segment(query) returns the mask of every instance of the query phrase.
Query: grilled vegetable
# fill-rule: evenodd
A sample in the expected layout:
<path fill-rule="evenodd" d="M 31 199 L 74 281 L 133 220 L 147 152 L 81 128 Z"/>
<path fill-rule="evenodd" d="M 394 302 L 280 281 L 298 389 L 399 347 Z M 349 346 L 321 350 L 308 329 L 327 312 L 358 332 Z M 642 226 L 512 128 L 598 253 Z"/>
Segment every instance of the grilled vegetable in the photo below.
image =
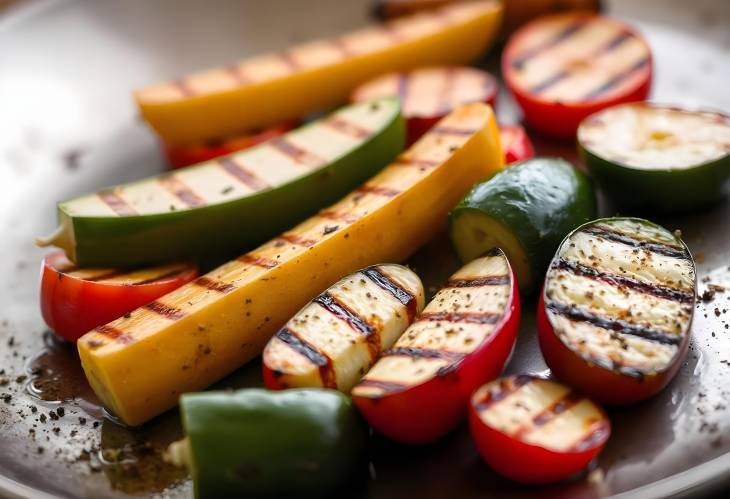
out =
<path fill-rule="evenodd" d="M 407 443 L 427 443 L 435 440 L 454 428 L 465 415 L 469 397 L 477 387 L 500 374 L 514 346 L 520 317 L 520 301 L 514 277 L 504 253 L 495 248 L 492 252 L 471 262 L 452 275 L 446 285 L 426 307 L 419 317 L 380 359 L 352 391 L 353 401 L 372 427 L 390 438 Z"/>
<path fill-rule="evenodd" d="M 483 386 L 472 395 L 469 413 L 469 419 L 471 434 L 479 452 L 490 467 L 508 478 L 522 482 L 537 483 L 554 482 L 571 476 L 584 469 L 601 451 L 610 435 L 610 421 L 602 409 L 590 400 L 556 382 L 527 375 L 519 375 L 496 380 Z"/>
<path fill-rule="evenodd" d="M 310 42 L 281 53 L 264 55 L 138 90 L 135 95 L 143 116 L 164 141 L 171 145 L 191 143 L 231 136 L 246 130 L 268 127 L 344 103 L 355 87 L 363 82 L 387 72 L 407 70 L 425 65 L 463 64 L 477 59 L 493 41 L 501 19 L 501 2 L 490 0 L 449 6 L 431 13 L 420 14 L 383 25 L 356 31 L 334 39 Z"/>
<path fill-rule="evenodd" d="M 633 403 L 657 393 L 672 379 L 686 356 L 696 295 L 696 279 L 694 263 L 688 250 L 680 239 L 658 225 L 637 218 L 610 218 L 597 220 L 580 227 L 567 237 L 558 250 L 547 275 L 538 310 L 538 327 L 541 350 L 546 361 L 556 376 L 600 401 L 613 404 Z"/>
<path fill-rule="evenodd" d="M 164 146 L 166 156 L 171 168 L 180 168 L 207 161 L 252 147 L 266 141 L 283 135 L 295 127 L 291 125 L 281 125 L 258 132 L 243 134 L 226 140 L 208 141 L 210 142 L 173 146 Z"/>
<path fill-rule="evenodd" d="M 192 167 L 101 191 L 60 203 L 58 207 L 60 227 L 50 238 L 38 241 L 42 245 L 53 244 L 64 249 L 71 260 L 82 266 L 101 265 L 124 266 L 205 256 L 229 256 L 267 240 L 342 196 L 381 169 L 403 149 L 404 131 L 398 101 L 389 98 L 346 107 L 325 118 L 251 149 Z"/>
<path fill-rule="evenodd" d="M 349 479 L 365 456 L 366 431 L 349 398 L 333 390 L 302 389 L 273 392 L 257 389 L 247 389 L 236 392 L 210 392 L 182 395 L 180 402 L 183 425 L 187 438 L 169 447 L 168 456 L 174 463 L 187 466 L 192 473 L 196 498 L 247 497 L 318 497 L 330 494 Z"/>
<path fill-rule="evenodd" d="M 652 59 L 649 46 L 632 28 L 616 20 L 584 12 L 544 16 L 530 23 L 513 35 L 504 50 L 502 60 L 502 73 L 508 86 L 522 110 L 527 123 L 543 133 L 562 138 L 573 139 L 580 121 L 592 113 L 618 103 L 642 100 L 648 96 L 652 78 Z"/>
<path fill-rule="evenodd" d="M 485 102 L 494 107 L 498 86 L 495 78 L 486 71 L 468 67 L 431 67 L 417 69 L 407 73 L 389 73 L 368 82 L 357 88 L 352 96 L 352 101 L 357 102 L 390 96 L 398 96 L 401 102 L 402 112 L 407 124 L 407 143 L 411 144 L 419 138 L 439 120 L 462 104 L 473 102 Z"/>
<path fill-rule="evenodd" d="M 95 268 L 77 268 L 64 256 L 63 252 L 58 251 L 47 255 L 42 262 L 40 299 L 42 315 L 47 325 L 58 335 L 69 341 L 75 341 L 86 332 L 122 316 L 127 313 L 170 292 L 197 277 L 197 267 L 191 264 L 177 263 L 142 269 L 130 270 Z"/>
<path fill-rule="evenodd" d="M 730 175 L 730 117 L 714 112 L 698 112 L 646 103 L 633 103 L 613 107 L 597 113 L 584 120 L 578 130 L 579 151 L 585 163 L 601 187 L 607 191 L 620 207 L 631 209 L 646 209 L 665 212 L 672 212 L 694 209 L 717 201 L 722 197 L 725 182 Z"/>
<path fill-rule="evenodd" d="M 500 140 L 505 159 L 505 163 L 509 164 L 530 159 L 534 157 L 534 148 L 524 128 L 518 125 L 500 125 Z"/>
<path fill-rule="evenodd" d="M 551 158 L 536 158 L 515 165 L 499 173 L 490 179 L 475 186 L 452 212 L 450 218 L 450 235 L 452 243 L 462 261 L 468 261 L 497 245 L 503 249 L 515 271 L 521 292 L 532 293 L 541 278 L 555 250 L 564 236 L 574 228 L 595 217 L 595 197 L 589 180 L 571 165 L 563 160 Z"/>
<path fill-rule="evenodd" d="M 260 353 L 271 336 L 308 301 L 341 277 L 360 268 L 385 261 L 401 261 L 436 234 L 449 209 L 473 182 L 502 166 L 495 120 L 489 106 L 474 104 L 460 108 L 446 118 L 381 173 L 334 205 L 271 241 L 123 318 L 88 333 L 78 342 L 82 365 L 92 386 L 104 405 L 130 425 L 139 424 L 174 406 L 180 393 L 203 389 Z"/>
<path fill-rule="evenodd" d="M 382 350 L 390 347 L 423 308 L 424 296 L 421 281 L 415 273 L 403 266 L 389 264 L 369 267 L 344 278 L 314 299 L 283 326 L 268 343 L 263 354 L 263 370 L 266 386 L 271 389 L 298 387 L 318 387 L 333 388 L 347 393 L 378 358 Z"/>

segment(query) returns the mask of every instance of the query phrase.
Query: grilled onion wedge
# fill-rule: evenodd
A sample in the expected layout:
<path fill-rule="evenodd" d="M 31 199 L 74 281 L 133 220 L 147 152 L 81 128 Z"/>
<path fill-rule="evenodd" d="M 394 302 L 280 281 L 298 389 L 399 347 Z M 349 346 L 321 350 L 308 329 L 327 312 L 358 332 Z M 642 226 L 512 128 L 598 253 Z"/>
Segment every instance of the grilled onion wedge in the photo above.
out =
<path fill-rule="evenodd" d="M 484 256 L 472 261 L 451 276 L 445 287 L 439 291 L 420 316 L 379 360 L 352 391 L 353 400 L 370 425 L 379 432 L 395 440 L 406 443 L 427 443 L 437 439 L 455 427 L 465 414 L 469 396 L 479 386 L 500 374 L 513 348 L 519 323 L 520 307 L 516 281 L 506 256 L 501 250 L 495 249 Z"/>
<path fill-rule="evenodd" d="M 676 373 L 686 355 L 696 296 L 696 276 L 694 262 L 686 245 L 676 236 L 664 228 L 642 219 L 617 217 L 595 220 L 576 229 L 561 244 L 549 268 L 538 308 L 538 328 L 541 349 L 547 363 L 557 377 L 602 402 L 614 404 L 633 403 L 654 395 L 664 387 Z"/>
<path fill-rule="evenodd" d="M 382 350 L 391 347 L 424 307 L 424 291 L 419 277 L 411 270 L 401 265 L 385 264 L 366 268 L 347 276 L 316 297 L 281 328 L 268 343 L 263 353 L 263 370 L 266 386 L 271 389 L 302 387 L 320 387 L 337 389 L 347 393 L 378 358 Z"/>

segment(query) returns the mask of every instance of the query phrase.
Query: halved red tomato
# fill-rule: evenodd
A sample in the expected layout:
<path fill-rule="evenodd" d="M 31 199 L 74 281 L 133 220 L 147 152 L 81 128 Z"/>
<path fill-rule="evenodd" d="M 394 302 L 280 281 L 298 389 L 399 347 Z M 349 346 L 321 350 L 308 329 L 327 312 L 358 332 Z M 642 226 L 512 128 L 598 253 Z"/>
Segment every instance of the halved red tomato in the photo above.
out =
<path fill-rule="evenodd" d="M 94 328 L 112 321 L 137 308 L 151 302 L 197 277 L 199 271 L 195 265 L 184 263 L 177 263 L 135 270 L 121 270 L 97 268 L 78 268 L 68 260 L 62 250 L 47 255 L 42 262 L 41 275 L 41 311 L 46 324 L 58 335 L 69 341 L 76 341 L 80 336 Z"/>
<path fill-rule="evenodd" d="M 500 140 L 505 158 L 505 163 L 508 164 L 529 159 L 534 157 L 534 148 L 524 128 L 518 125 L 500 125 Z"/>
<path fill-rule="evenodd" d="M 389 73 L 363 84 L 354 91 L 351 100 L 355 102 L 388 96 L 399 96 L 401 100 L 402 114 L 407 123 L 407 145 L 411 145 L 417 140 L 437 122 L 462 104 L 473 102 L 484 102 L 494 106 L 498 88 L 496 79 L 488 72 L 470 67 L 428 67 L 414 70 L 407 73 Z"/>
<path fill-rule="evenodd" d="M 395 440 L 406 443 L 426 443 L 436 440 L 454 428 L 465 416 L 470 395 L 478 386 L 500 374 L 514 346 L 520 315 L 520 305 L 516 280 L 503 251 L 496 249 L 488 254 L 469 263 L 452 275 L 445 288 L 440 290 L 418 318 L 382 356 L 352 391 L 353 401 L 371 426 L 377 431 Z"/>
<path fill-rule="evenodd" d="M 530 375 L 518 375 L 493 381 L 479 388 L 472 397 L 469 409 L 469 424 L 472 437 L 480 454 L 491 468 L 510 479 L 530 483 L 547 483 L 567 478 L 586 468 L 603 448 L 610 435 L 610 421 L 602 409 L 590 400 L 557 382 Z"/>
<path fill-rule="evenodd" d="M 652 74 L 652 56 L 649 46 L 637 32 L 620 21 L 586 12 L 543 16 L 527 24 L 511 37 L 502 55 L 502 72 L 509 88 L 523 112 L 526 122 L 537 130 L 552 136 L 569 139 L 574 138 L 579 123 L 590 114 L 615 104 L 646 99 L 650 90 Z"/>
<path fill-rule="evenodd" d="M 180 168 L 206 161 L 254 146 L 271 139 L 280 136 L 294 128 L 296 124 L 286 124 L 250 134 L 246 134 L 219 142 L 173 146 L 163 145 L 168 162 L 172 168 Z"/>

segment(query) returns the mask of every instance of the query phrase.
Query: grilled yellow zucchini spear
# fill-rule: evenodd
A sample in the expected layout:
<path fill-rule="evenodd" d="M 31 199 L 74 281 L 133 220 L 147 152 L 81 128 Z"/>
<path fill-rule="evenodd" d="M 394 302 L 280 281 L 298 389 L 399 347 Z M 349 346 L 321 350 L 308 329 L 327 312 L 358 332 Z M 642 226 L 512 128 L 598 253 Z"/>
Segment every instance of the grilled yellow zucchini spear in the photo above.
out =
<path fill-rule="evenodd" d="M 496 123 L 490 107 L 483 104 L 468 104 L 451 113 L 393 163 L 369 181 L 334 205 L 271 241 L 124 317 L 87 333 L 77 342 L 82 364 L 91 385 L 105 406 L 129 425 L 139 424 L 176 405 L 180 393 L 203 389 L 260 353 L 271 336 L 309 300 L 341 277 L 359 268 L 385 261 L 401 261 L 436 234 L 448 212 L 474 182 L 502 168 L 503 160 Z"/>

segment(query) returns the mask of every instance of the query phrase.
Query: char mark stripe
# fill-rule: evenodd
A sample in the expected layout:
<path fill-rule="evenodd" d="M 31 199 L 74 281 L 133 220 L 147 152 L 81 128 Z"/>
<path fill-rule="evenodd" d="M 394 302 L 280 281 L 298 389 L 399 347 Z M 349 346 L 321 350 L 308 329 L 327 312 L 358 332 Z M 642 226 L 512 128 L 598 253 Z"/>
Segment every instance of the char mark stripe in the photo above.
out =
<path fill-rule="evenodd" d="M 293 54 L 289 52 L 283 52 L 279 54 L 279 58 L 287 67 L 289 71 L 293 73 L 302 68 L 299 62 Z"/>
<path fill-rule="evenodd" d="M 554 85 L 564 80 L 570 76 L 570 73 L 566 70 L 562 70 L 557 73 L 547 78 L 546 79 L 530 88 L 528 91 L 533 94 L 539 94 L 544 92 Z"/>
<path fill-rule="evenodd" d="M 224 68 L 225 72 L 230 76 L 237 85 L 244 85 L 249 83 L 250 81 L 240 65 L 236 64 L 232 64 Z"/>
<path fill-rule="evenodd" d="M 484 398 L 476 403 L 476 408 L 478 412 L 481 412 L 488 409 L 494 404 L 506 398 L 515 392 L 523 386 L 533 381 L 534 378 L 528 375 L 519 375 L 513 378 L 504 378 L 499 381 L 498 387 L 494 387 L 488 392 Z"/>
<path fill-rule="evenodd" d="M 262 257 L 256 256 L 252 254 L 247 254 L 240 256 L 237 260 L 243 263 L 249 264 L 269 269 L 275 268 L 278 264 L 276 261 Z"/>
<path fill-rule="evenodd" d="M 600 97 L 629 77 L 634 73 L 638 71 L 648 64 L 649 64 L 649 58 L 642 58 L 626 70 L 616 75 L 595 89 L 583 96 L 582 100 L 592 100 Z"/>
<path fill-rule="evenodd" d="M 330 362 L 329 358 L 308 342 L 302 339 L 297 333 L 286 327 L 282 327 L 276 334 L 276 338 L 289 346 L 293 350 L 305 357 L 313 364 L 321 368 L 328 366 Z"/>
<path fill-rule="evenodd" d="M 318 242 L 317 240 L 309 239 L 305 238 L 294 233 L 285 233 L 280 235 L 277 239 L 299 246 L 310 247 L 314 246 Z"/>
<path fill-rule="evenodd" d="M 324 292 L 313 300 L 316 303 L 339 319 L 345 322 L 353 329 L 366 336 L 372 334 L 376 329 L 363 319 L 355 312 L 328 292 Z"/>
<path fill-rule="evenodd" d="M 371 131 L 357 124 L 347 120 L 339 116 L 334 115 L 321 122 L 330 128 L 340 133 L 359 139 L 363 139 L 367 138 L 371 135 Z"/>
<path fill-rule="evenodd" d="M 512 61 L 512 67 L 517 70 L 521 70 L 528 60 L 568 39 L 586 25 L 586 20 L 580 20 L 568 25 L 543 43 L 526 51 L 521 55 Z"/>
<path fill-rule="evenodd" d="M 426 349 L 414 347 L 394 347 L 383 352 L 383 356 L 402 356 L 414 358 L 443 359 L 452 362 L 460 360 L 466 355 L 463 353 L 446 351 L 442 350 Z"/>
<path fill-rule="evenodd" d="M 229 157 L 225 157 L 218 160 L 219 165 L 229 174 L 251 189 L 256 192 L 270 188 L 270 185 L 248 169 L 244 167 Z"/>
<path fill-rule="evenodd" d="M 545 425 L 583 400 L 583 397 L 571 391 L 534 416 L 530 422 L 521 426 L 514 430 L 511 436 L 519 438 L 531 432 L 535 429 Z"/>
<path fill-rule="evenodd" d="M 581 452 L 593 447 L 598 443 L 606 438 L 609 428 L 606 422 L 602 420 L 596 422 L 587 429 L 585 436 L 579 439 L 571 446 L 570 450 L 576 452 Z"/>
<path fill-rule="evenodd" d="M 368 267 L 361 272 L 378 286 L 382 289 L 388 292 L 398 300 L 402 305 L 409 307 L 415 300 L 415 296 L 406 290 L 381 271 L 376 267 Z"/>
<path fill-rule="evenodd" d="M 620 319 L 608 319 L 580 309 L 571 305 L 567 305 L 553 301 L 547 301 L 546 308 L 552 313 L 563 316 L 572 321 L 589 323 L 595 326 L 606 330 L 638 337 L 642 338 L 646 340 L 668 345 L 678 345 L 682 341 L 682 337 L 657 330 L 648 328 Z"/>
<path fill-rule="evenodd" d="M 468 129 L 446 126 L 436 126 L 432 128 L 427 132 L 439 135 L 452 135 L 465 136 L 465 137 L 473 135 L 479 130 L 475 129 Z"/>
<path fill-rule="evenodd" d="M 218 281 L 209 278 L 205 276 L 201 276 L 193 282 L 198 286 L 214 291 L 222 293 L 227 293 L 232 291 L 237 288 L 231 284 Z"/>
<path fill-rule="evenodd" d="M 102 325 L 95 328 L 95 331 L 100 334 L 111 339 L 124 344 L 128 344 L 133 342 L 133 338 L 127 333 L 108 324 Z"/>
<path fill-rule="evenodd" d="M 447 283 L 445 287 L 450 288 L 475 287 L 505 285 L 510 284 L 511 280 L 509 275 L 504 275 L 500 276 L 486 276 L 464 279 L 450 279 Z"/>
<path fill-rule="evenodd" d="M 153 312 L 170 320 L 174 321 L 182 319 L 186 314 L 181 310 L 164 304 L 157 301 L 153 301 L 144 306 L 144 308 Z"/>
<path fill-rule="evenodd" d="M 185 184 L 173 175 L 163 175 L 157 179 L 162 186 L 162 187 L 175 196 L 183 203 L 190 207 L 198 207 L 203 206 L 206 204 L 204 200 Z"/>
<path fill-rule="evenodd" d="M 365 378 L 358 383 L 357 387 L 362 387 L 377 388 L 382 390 L 385 392 L 399 392 L 405 390 L 407 387 L 407 385 L 398 382 L 384 381 L 369 378 Z"/>
<path fill-rule="evenodd" d="M 589 278 L 600 281 L 619 287 L 625 287 L 660 298 L 676 301 L 683 303 L 692 303 L 694 300 L 694 294 L 671 287 L 646 283 L 616 274 L 602 272 L 594 268 L 575 261 L 570 260 L 560 259 L 553 267 L 560 270 L 565 270 L 575 275 Z"/>
<path fill-rule="evenodd" d="M 394 166 L 411 167 L 415 166 L 423 169 L 437 167 L 441 162 L 422 158 L 411 158 L 402 156 L 397 158 L 393 164 Z"/>
<path fill-rule="evenodd" d="M 382 186 L 372 185 L 366 184 L 357 188 L 357 192 L 372 194 L 380 196 L 389 197 L 394 197 L 400 194 L 400 191 L 386 187 Z"/>
<path fill-rule="evenodd" d="M 684 259 L 688 259 L 688 256 L 682 248 L 672 246 L 665 244 L 641 240 L 620 232 L 614 231 L 606 227 L 594 225 L 594 226 L 583 229 L 584 232 L 605 239 L 632 247 L 642 249 L 646 249 L 652 252 L 675 258 Z"/>
<path fill-rule="evenodd" d="M 106 191 L 102 191 L 98 193 L 98 197 L 112 210 L 119 216 L 132 216 L 137 214 L 136 212 L 123 198 L 113 191 L 108 190 Z"/>
<path fill-rule="evenodd" d="M 456 323 L 460 322 L 474 324 L 496 324 L 502 316 L 502 314 L 483 312 L 466 312 L 462 313 L 454 312 L 433 312 L 431 313 L 422 313 L 419 317 L 419 321 L 439 322 L 440 321 L 452 323 Z"/>
<path fill-rule="evenodd" d="M 179 80 L 171 81 L 171 85 L 177 89 L 183 97 L 191 97 L 195 95 L 194 91 L 185 79 L 177 79 Z"/>
<path fill-rule="evenodd" d="M 324 218 L 329 220 L 338 221 L 350 224 L 357 222 L 360 217 L 346 213 L 339 212 L 331 210 L 323 210 L 318 213 L 318 217 Z"/>
<path fill-rule="evenodd" d="M 456 76 L 455 68 L 449 67 L 446 71 L 445 78 L 438 105 L 439 112 L 442 114 L 448 114 L 452 109 L 452 99 L 451 99 L 454 88 L 454 84 Z"/>
<path fill-rule="evenodd" d="M 325 163 L 325 161 L 314 154 L 294 144 L 284 137 L 276 137 L 269 140 L 267 144 L 288 157 L 298 164 L 307 165 L 320 165 Z"/>

